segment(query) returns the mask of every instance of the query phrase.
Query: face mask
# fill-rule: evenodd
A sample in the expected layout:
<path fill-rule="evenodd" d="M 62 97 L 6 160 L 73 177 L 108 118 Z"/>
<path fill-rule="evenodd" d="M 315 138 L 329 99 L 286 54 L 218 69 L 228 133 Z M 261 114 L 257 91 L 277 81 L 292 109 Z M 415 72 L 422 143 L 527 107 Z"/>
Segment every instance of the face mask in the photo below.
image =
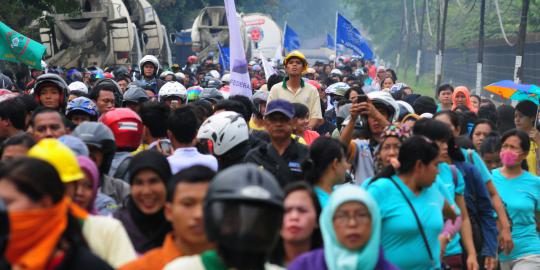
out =
<path fill-rule="evenodd" d="M 514 166 L 516 163 L 518 158 L 518 154 L 510 150 L 504 150 L 500 152 L 500 156 L 502 164 L 506 166 Z"/>

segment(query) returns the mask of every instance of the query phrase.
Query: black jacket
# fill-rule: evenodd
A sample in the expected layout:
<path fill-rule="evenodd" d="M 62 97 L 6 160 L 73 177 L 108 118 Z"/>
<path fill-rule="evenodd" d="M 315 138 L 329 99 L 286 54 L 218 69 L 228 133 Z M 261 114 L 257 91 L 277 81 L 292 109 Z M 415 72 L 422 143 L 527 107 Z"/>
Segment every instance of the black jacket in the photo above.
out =
<path fill-rule="evenodd" d="M 280 156 L 271 143 L 266 145 L 262 145 L 248 152 L 245 159 L 245 162 L 253 163 L 263 167 L 265 169 L 274 175 L 278 181 L 281 187 L 285 187 L 289 183 L 296 181 L 304 180 L 304 175 L 301 166 L 302 162 L 308 157 L 308 148 L 295 140 L 291 139 L 291 143 L 286 150 L 283 155 Z"/>

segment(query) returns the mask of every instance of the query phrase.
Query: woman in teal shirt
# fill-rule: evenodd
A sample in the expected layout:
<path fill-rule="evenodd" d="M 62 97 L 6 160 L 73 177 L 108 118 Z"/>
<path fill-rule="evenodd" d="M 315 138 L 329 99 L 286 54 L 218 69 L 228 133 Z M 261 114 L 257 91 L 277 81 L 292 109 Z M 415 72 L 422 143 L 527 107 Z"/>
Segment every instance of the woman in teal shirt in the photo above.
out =
<path fill-rule="evenodd" d="M 378 203 L 382 221 L 381 239 L 386 258 L 401 269 L 421 270 L 430 269 L 437 269 L 441 264 L 439 256 L 440 248 L 438 237 L 443 228 L 443 213 L 444 198 L 436 186 L 432 186 L 438 173 L 438 158 L 439 152 L 437 144 L 424 137 L 413 136 L 402 144 L 398 157 L 400 165 L 397 171 L 390 166 L 374 177 L 373 181 L 367 186 L 367 190 Z M 414 213 L 418 215 L 418 223 Z"/>
<path fill-rule="evenodd" d="M 305 178 L 313 187 L 322 209 L 325 206 L 335 185 L 342 184 L 344 183 L 347 170 L 350 167 L 347 161 L 346 153 L 347 151 L 346 146 L 336 139 L 325 137 L 319 137 L 314 141 L 310 147 L 309 156 L 307 160 L 302 164 L 302 168 L 305 174 Z"/>
<path fill-rule="evenodd" d="M 525 160 L 530 149 L 530 141 L 529 136 L 525 132 L 513 129 L 504 133 L 501 140 L 502 144 L 500 155 L 503 166 L 493 171 L 493 181 L 503 200 L 506 204 L 508 212 L 513 224 L 512 231 L 512 236 L 515 245 L 513 250 L 509 253 L 500 253 L 501 270 L 510 270 L 540 269 L 540 244 L 539 227 L 538 223 L 540 219 L 540 178 L 522 169 L 521 165 Z"/>

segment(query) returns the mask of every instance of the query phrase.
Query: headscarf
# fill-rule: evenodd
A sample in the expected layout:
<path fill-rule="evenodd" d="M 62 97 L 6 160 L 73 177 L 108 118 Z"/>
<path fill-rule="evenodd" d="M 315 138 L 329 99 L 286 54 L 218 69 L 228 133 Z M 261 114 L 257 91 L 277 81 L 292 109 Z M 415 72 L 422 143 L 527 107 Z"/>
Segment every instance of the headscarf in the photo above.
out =
<path fill-rule="evenodd" d="M 78 156 L 77 159 L 79 165 L 84 172 L 86 176 L 92 180 L 92 197 L 90 203 L 86 209 L 89 213 L 94 214 L 98 214 L 94 207 L 94 202 L 97 196 L 100 178 L 98 169 L 95 163 L 89 158 L 85 156 Z"/>
<path fill-rule="evenodd" d="M 130 216 L 141 233 L 147 238 L 143 243 L 134 243 L 136 250 L 147 250 L 151 248 L 161 246 L 166 235 L 171 229 L 170 223 L 166 220 L 163 208 L 157 212 L 149 215 L 142 212 L 135 204 L 132 197 L 130 196 L 127 206 Z M 138 172 L 148 169 L 155 171 L 160 177 L 166 187 L 171 175 L 171 169 L 166 157 L 159 152 L 152 150 L 147 150 L 139 153 L 133 157 L 129 166 L 128 170 L 130 177 L 130 184 L 132 184 L 134 179 Z"/>
<path fill-rule="evenodd" d="M 466 102 L 465 106 L 472 112 L 477 113 L 477 109 L 473 106 L 471 101 L 470 98 L 470 92 L 468 88 L 464 86 L 459 86 L 455 88 L 452 95 L 452 100 L 453 104 L 452 107 L 452 111 L 455 111 L 458 106 L 456 99 L 457 94 L 461 93 L 464 94 L 465 98 L 466 98 Z"/>
<path fill-rule="evenodd" d="M 339 188 L 332 193 L 327 204 L 323 210 L 319 220 L 324 243 L 324 254 L 327 266 L 329 270 L 347 270 L 351 269 L 360 270 L 373 270 L 378 262 L 381 239 L 381 219 L 379 209 L 377 204 L 370 194 L 358 186 L 346 184 Z M 361 249 L 352 251 L 344 247 L 337 239 L 333 224 L 333 218 L 336 211 L 341 205 L 348 202 L 359 202 L 364 204 L 370 213 L 372 230 L 370 239 Z"/>
<path fill-rule="evenodd" d="M 380 149 L 388 137 L 395 137 L 402 143 L 412 135 L 410 129 L 407 125 L 403 125 L 396 123 L 385 128 L 381 135 L 381 140 L 374 152 L 375 154 L 375 166 L 378 172 L 382 169 L 382 163 L 380 159 L 379 160 L 379 155 Z"/>

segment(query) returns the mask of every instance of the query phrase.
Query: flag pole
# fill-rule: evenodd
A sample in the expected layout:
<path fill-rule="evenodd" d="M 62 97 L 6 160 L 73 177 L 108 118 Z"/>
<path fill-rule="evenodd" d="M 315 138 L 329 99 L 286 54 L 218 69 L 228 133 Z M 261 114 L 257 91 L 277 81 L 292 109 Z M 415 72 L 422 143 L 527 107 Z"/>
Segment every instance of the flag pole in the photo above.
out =
<path fill-rule="evenodd" d="M 336 11 L 336 23 L 335 30 L 334 43 L 335 55 L 334 64 L 334 68 L 336 68 L 336 61 L 338 58 L 338 52 L 337 41 L 338 37 L 337 34 L 338 30 L 337 29 L 338 25 L 338 21 L 339 13 L 337 9 Z"/>
<path fill-rule="evenodd" d="M 284 29 L 283 33 L 282 42 L 282 51 L 284 51 L 285 51 L 285 55 L 287 53 L 285 43 L 285 38 L 287 30 L 287 21 L 285 21 Z M 283 56 L 283 52 L 282 52 L 282 56 Z"/>

